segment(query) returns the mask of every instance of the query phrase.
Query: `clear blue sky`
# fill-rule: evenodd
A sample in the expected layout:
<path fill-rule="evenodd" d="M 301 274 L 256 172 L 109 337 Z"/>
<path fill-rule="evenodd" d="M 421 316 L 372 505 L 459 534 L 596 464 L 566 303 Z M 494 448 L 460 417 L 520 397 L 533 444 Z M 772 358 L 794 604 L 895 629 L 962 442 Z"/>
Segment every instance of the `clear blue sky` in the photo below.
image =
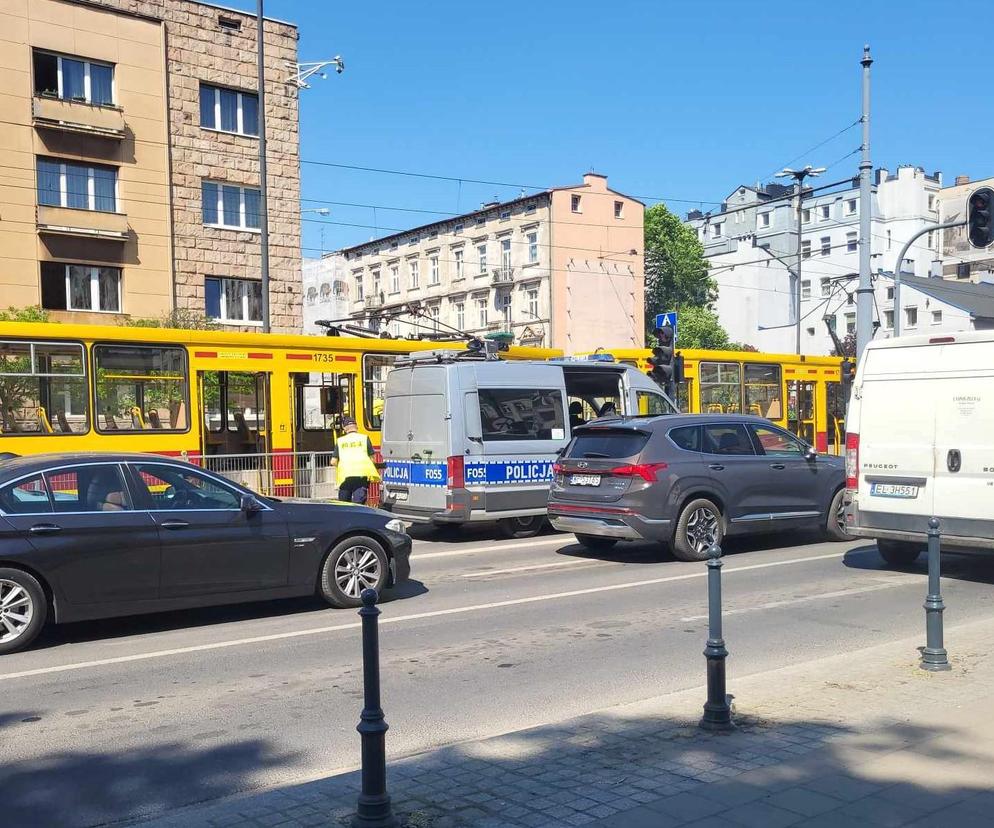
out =
<path fill-rule="evenodd" d="M 591 168 L 608 175 L 612 188 L 651 200 L 662 197 L 679 214 L 696 206 L 674 200 L 718 202 L 739 183 L 767 180 L 774 171 L 859 118 L 861 45 L 870 43 L 874 57 L 872 147 L 875 167 L 911 163 L 943 172 L 949 183 L 959 173 L 981 178 L 994 172 L 987 136 L 994 125 L 990 78 L 991 0 L 938 3 L 919 0 L 836 0 L 826 3 L 639 0 L 509 0 L 489 4 L 450 0 L 358 2 L 318 0 L 266 0 L 266 15 L 293 21 L 300 29 L 300 61 L 345 57 L 346 73 L 317 79 L 301 95 L 302 159 L 545 187 L 573 183 Z M 305 209 L 326 201 L 452 212 L 474 209 L 483 201 L 516 196 L 518 188 L 448 182 L 304 165 L 301 173 Z M 328 250 L 379 235 L 434 220 L 436 215 L 330 204 L 331 216 L 305 215 L 305 256 Z M 827 166 L 860 145 L 858 126 L 794 163 Z M 834 181 L 857 173 L 858 154 L 837 163 L 825 176 Z M 255 0 L 225 0 L 227 4 L 254 12 Z"/>

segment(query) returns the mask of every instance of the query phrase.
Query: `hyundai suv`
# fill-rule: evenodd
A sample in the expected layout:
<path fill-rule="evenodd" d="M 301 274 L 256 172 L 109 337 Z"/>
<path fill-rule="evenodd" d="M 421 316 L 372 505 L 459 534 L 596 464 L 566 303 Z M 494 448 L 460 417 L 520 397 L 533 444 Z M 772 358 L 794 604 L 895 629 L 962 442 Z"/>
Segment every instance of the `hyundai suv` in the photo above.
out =
<path fill-rule="evenodd" d="M 548 510 L 554 528 L 574 533 L 581 545 L 604 550 L 620 540 L 654 541 L 671 546 L 674 556 L 685 561 L 705 560 L 708 549 L 726 536 L 818 527 L 835 540 L 847 540 L 843 497 L 845 482 L 844 459 L 817 453 L 812 447 L 769 421 L 756 416 L 689 414 L 664 416 L 602 419 L 578 428 L 555 466 Z"/>

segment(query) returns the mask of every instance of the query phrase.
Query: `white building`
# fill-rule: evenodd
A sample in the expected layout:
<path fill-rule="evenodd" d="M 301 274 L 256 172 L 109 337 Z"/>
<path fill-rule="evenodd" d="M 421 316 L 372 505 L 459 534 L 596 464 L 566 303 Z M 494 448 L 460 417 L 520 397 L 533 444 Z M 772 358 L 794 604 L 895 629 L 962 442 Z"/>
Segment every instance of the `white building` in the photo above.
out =
<path fill-rule="evenodd" d="M 700 235 L 719 293 L 715 311 L 731 339 L 770 353 L 794 353 L 796 340 L 795 283 L 791 273 L 796 264 L 797 226 L 796 203 L 790 188 L 775 184 L 764 186 L 741 186 L 728 196 L 718 214 L 690 213 L 688 222 Z M 860 203 L 857 180 L 850 187 L 805 195 L 802 208 L 801 327 L 801 353 L 828 354 L 834 349 L 827 325 L 832 325 L 840 339 L 855 330 L 856 309 L 855 298 L 859 268 L 859 227 Z M 897 256 L 905 241 L 922 227 L 939 222 L 940 172 L 930 175 L 914 166 L 901 166 L 894 175 L 881 168 L 874 175 L 871 233 L 871 267 L 874 273 L 894 271 Z M 942 242 L 938 232 L 923 237 L 909 250 L 900 272 L 926 279 L 938 271 Z M 889 278 L 874 277 L 875 317 L 884 335 L 893 325 L 893 295 Z M 902 291 L 902 323 L 909 332 L 914 329 L 906 320 L 924 317 L 932 308 L 919 303 L 915 290 Z M 960 316 L 944 305 L 940 324 L 943 331 Z"/>
<path fill-rule="evenodd" d="M 305 259 L 302 267 L 303 321 L 303 332 L 307 334 L 325 334 L 327 329 L 315 324 L 316 320 L 340 320 L 348 318 L 351 307 L 349 299 L 349 283 L 347 278 L 344 257 L 337 253 L 329 253 L 318 259 Z"/>
<path fill-rule="evenodd" d="M 985 249 L 976 249 L 970 244 L 966 227 L 962 226 L 943 231 L 943 263 L 942 272 L 943 278 L 972 282 L 994 282 L 994 245 Z M 968 176 L 957 176 L 953 185 L 942 189 L 940 196 L 940 218 L 943 223 L 966 218 L 967 200 L 974 190 L 984 187 L 994 188 L 994 177 L 972 182 Z"/>

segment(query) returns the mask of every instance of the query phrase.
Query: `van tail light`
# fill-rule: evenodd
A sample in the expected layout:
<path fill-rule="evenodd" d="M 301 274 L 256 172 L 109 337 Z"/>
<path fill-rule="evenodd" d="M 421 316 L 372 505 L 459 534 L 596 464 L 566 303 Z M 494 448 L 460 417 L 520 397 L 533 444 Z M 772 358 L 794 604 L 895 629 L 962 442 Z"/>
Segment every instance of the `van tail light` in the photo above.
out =
<path fill-rule="evenodd" d="M 447 457 L 447 487 L 451 489 L 461 489 L 465 488 L 464 459 L 461 455 Z"/>
<path fill-rule="evenodd" d="M 846 451 L 845 455 L 846 477 L 846 487 L 848 491 L 853 492 L 857 491 L 858 487 L 859 469 L 859 437 L 858 433 L 850 433 L 846 433 Z"/>
<path fill-rule="evenodd" d="M 608 473 L 614 476 L 623 477 L 639 477 L 645 481 L 651 483 L 657 481 L 656 472 L 664 470 L 668 467 L 666 463 L 653 463 L 651 464 L 638 464 L 621 466 L 611 469 Z"/>

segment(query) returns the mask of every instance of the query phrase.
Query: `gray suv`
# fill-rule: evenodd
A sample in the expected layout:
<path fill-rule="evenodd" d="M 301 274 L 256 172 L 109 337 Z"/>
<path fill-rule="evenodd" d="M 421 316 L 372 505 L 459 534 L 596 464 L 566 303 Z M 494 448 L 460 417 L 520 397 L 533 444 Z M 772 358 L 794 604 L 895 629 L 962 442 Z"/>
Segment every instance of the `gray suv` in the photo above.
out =
<path fill-rule="evenodd" d="M 822 455 L 793 435 L 759 416 L 689 414 L 668 416 L 601 419 L 579 428 L 555 465 L 548 512 L 554 528 L 575 533 L 580 543 L 590 548 L 606 549 L 621 539 L 654 541 L 670 545 L 679 560 L 696 561 L 705 559 L 708 548 L 728 535 L 817 527 L 836 540 L 847 540 L 843 502 L 845 471 L 842 457 Z"/>

